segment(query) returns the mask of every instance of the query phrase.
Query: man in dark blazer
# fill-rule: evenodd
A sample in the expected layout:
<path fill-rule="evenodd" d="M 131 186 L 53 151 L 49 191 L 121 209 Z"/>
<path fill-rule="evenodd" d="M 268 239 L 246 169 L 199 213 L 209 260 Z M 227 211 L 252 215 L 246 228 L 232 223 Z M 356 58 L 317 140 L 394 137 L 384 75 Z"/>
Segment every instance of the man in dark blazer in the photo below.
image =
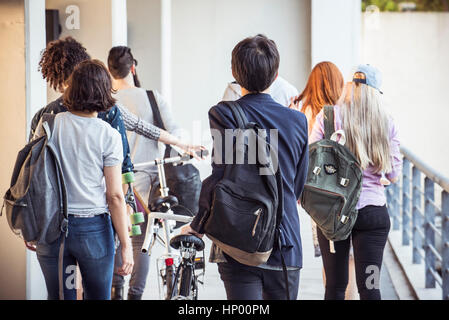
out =
<path fill-rule="evenodd" d="M 213 244 L 211 252 L 211 262 L 217 262 L 219 272 L 224 283 L 228 300 L 286 299 L 286 287 L 282 270 L 280 250 L 282 250 L 288 270 L 288 276 L 290 299 L 296 299 L 298 294 L 300 269 L 302 268 L 302 254 L 299 217 L 297 209 L 297 201 L 302 193 L 307 173 L 308 161 L 308 139 L 307 120 L 303 113 L 285 107 L 274 101 L 269 94 L 270 86 L 277 77 L 280 59 L 276 44 L 262 34 L 242 40 L 232 51 L 232 68 L 233 76 L 242 88 L 242 97 L 237 101 L 250 122 L 255 122 L 268 133 L 274 130 L 277 135 L 278 156 L 283 185 L 284 207 L 283 217 L 280 228 L 281 249 L 275 247 L 267 263 L 256 267 L 241 264 L 224 253 Z M 203 183 L 200 199 L 200 210 L 191 224 L 183 229 L 183 233 L 191 233 L 200 236 L 204 233 L 204 225 L 210 211 L 214 189 L 223 176 L 225 166 L 231 164 L 224 164 L 225 155 L 223 150 L 218 150 L 214 147 L 213 154 L 212 173 Z M 236 129 L 237 124 L 230 109 L 224 104 L 218 104 L 210 109 L 209 114 L 210 126 L 213 136 L 220 132 L 223 143 L 225 140 L 225 129 Z"/>

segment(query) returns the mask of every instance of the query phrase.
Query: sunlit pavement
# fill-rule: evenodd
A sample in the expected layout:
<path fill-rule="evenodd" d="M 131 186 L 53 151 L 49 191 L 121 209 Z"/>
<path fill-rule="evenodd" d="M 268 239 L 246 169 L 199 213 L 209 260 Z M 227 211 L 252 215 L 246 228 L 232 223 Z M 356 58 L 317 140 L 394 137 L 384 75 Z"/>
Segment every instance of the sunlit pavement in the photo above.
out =
<path fill-rule="evenodd" d="M 322 300 L 324 296 L 324 291 L 322 271 L 322 262 L 321 257 L 317 258 L 314 257 L 314 250 L 312 236 L 312 231 L 309 216 L 302 210 L 300 210 L 301 234 L 303 245 L 303 254 L 304 260 L 303 267 L 300 278 L 300 288 L 298 296 L 298 300 Z M 225 300 L 226 298 L 224 287 L 219 275 L 216 264 L 206 262 L 206 271 L 204 277 L 204 285 L 199 285 L 199 300 Z M 163 246 L 157 243 L 153 249 L 149 275 L 145 292 L 142 299 L 149 300 L 159 300 L 159 293 L 156 269 L 156 258 L 162 255 L 165 250 Z M 398 298 L 391 284 L 388 272 L 384 265 L 381 275 L 381 282 L 382 298 L 386 300 L 393 300 Z M 205 255 L 206 261 L 208 261 L 210 246 L 211 242 L 204 236 L 206 244 Z M 203 276 L 199 278 L 203 281 Z"/>

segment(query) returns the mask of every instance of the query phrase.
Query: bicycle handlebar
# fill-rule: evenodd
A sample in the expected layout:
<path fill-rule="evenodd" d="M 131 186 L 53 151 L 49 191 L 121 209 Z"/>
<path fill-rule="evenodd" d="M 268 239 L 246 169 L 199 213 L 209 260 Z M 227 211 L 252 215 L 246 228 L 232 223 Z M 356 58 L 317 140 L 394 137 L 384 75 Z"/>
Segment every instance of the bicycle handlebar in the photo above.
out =
<path fill-rule="evenodd" d="M 170 247 L 168 243 L 169 233 L 168 227 L 165 222 L 165 220 L 173 220 L 188 223 L 192 221 L 193 217 L 179 215 L 175 215 L 170 209 L 170 213 L 152 212 L 148 215 L 148 222 L 144 242 L 141 248 L 142 252 L 145 253 L 151 254 L 151 248 L 153 240 L 151 235 L 153 234 L 154 220 L 159 218 L 162 222 L 166 239 L 166 245 L 167 253 L 170 253 Z M 164 169 L 164 165 L 169 163 L 178 164 L 188 161 L 194 157 L 188 154 L 183 154 L 178 156 L 164 159 L 158 159 L 146 163 L 134 164 L 134 167 L 157 166 L 160 183 L 161 197 L 168 197 L 168 188 L 166 184 Z M 195 153 L 200 157 L 205 157 L 209 154 L 208 150 L 200 150 Z"/>
<path fill-rule="evenodd" d="M 174 164 L 179 163 L 186 162 L 194 158 L 193 157 L 193 156 L 189 154 L 186 153 L 181 155 L 174 157 L 162 159 L 156 159 L 152 161 L 143 163 L 134 164 L 135 169 L 137 167 L 155 166 L 172 163 Z M 195 152 L 197 156 L 201 158 L 203 157 L 207 157 L 210 151 L 206 150 L 201 150 Z"/>

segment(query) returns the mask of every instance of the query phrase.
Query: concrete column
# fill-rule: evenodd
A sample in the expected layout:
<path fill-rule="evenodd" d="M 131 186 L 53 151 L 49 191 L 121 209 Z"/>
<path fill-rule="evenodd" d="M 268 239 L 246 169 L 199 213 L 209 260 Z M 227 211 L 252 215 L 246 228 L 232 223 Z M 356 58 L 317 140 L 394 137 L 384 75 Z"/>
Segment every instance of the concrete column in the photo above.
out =
<path fill-rule="evenodd" d="M 25 144 L 27 140 L 31 118 L 40 107 L 46 104 L 46 85 L 37 69 L 41 50 L 45 48 L 45 0 L 8 0 L 0 2 L 0 19 L 4 27 L 0 28 L 0 36 L 4 47 L 8 48 L 0 52 L 0 67 L 3 72 L 4 82 L 0 89 L 0 103 L 3 107 L 0 111 L 0 125 L 1 131 L 0 148 L 5 151 L 2 154 L 0 173 L 0 189 L 3 194 L 8 187 L 17 153 Z M 45 285 L 35 253 L 26 250 L 23 241 L 12 233 L 5 217 L 1 217 L 0 222 L 0 278 L 0 299 L 37 299 L 46 297 Z"/>
<path fill-rule="evenodd" d="M 172 83 L 171 79 L 172 69 L 171 53 L 172 41 L 172 0 L 128 0 L 127 10 L 128 16 L 128 44 L 132 51 L 134 56 L 138 61 L 137 71 L 142 87 L 159 91 L 170 104 L 172 97 Z"/>
<path fill-rule="evenodd" d="M 112 18 L 111 22 L 112 40 L 112 46 L 127 45 L 127 4 L 126 0 L 111 0 L 111 14 Z"/>
<path fill-rule="evenodd" d="M 172 14 L 171 10 L 172 6 L 172 0 L 162 0 L 161 13 L 161 78 L 161 91 L 162 95 L 166 98 L 169 104 L 171 104 L 172 98 L 172 84 L 171 79 L 172 67 L 171 69 L 172 61 L 171 62 L 172 57 L 171 53 L 172 47 Z"/>
<path fill-rule="evenodd" d="M 25 0 L 25 35 L 26 39 L 25 46 L 26 84 L 26 135 L 28 135 L 31 120 L 34 115 L 41 107 L 45 105 L 47 100 L 46 83 L 37 67 L 40 59 L 40 54 L 46 45 L 45 16 L 45 0 Z M 34 252 L 27 250 L 26 253 L 26 299 L 46 299 L 47 295 L 45 283 L 38 261 Z"/>
<path fill-rule="evenodd" d="M 322 61 L 330 61 L 334 63 L 339 67 L 348 82 L 350 79 L 353 67 L 357 65 L 360 61 L 361 25 L 361 0 L 347 0 L 343 1 L 327 0 L 314 0 L 310 2 L 312 6 L 311 12 L 312 16 L 311 21 L 311 32 L 312 36 L 311 43 L 311 55 L 312 67 Z"/>
<path fill-rule="evenodd" d="M 134 58 L 138 60 L 137 72 L 142 86 L 147 89 L 153 89 L 162 92 L 162 13 L 162 2 L 165 0 L 127 0 L 128 45 L 132 50 Z"/>
<path fill-rule="evenodd" d="M 25 51 L 26 59 L 26 85 L 27 131 L 29 133 L 30 124 L 31 120 L 34 115 L 42 106 L 46 104 L 47 97 L 46 92 L 46 83 L 37 67 L 41 57 L 40 54 L 46 46 L 45 15 L 45 0 L 25 0 L 25 25 L 26 47 Z"/>

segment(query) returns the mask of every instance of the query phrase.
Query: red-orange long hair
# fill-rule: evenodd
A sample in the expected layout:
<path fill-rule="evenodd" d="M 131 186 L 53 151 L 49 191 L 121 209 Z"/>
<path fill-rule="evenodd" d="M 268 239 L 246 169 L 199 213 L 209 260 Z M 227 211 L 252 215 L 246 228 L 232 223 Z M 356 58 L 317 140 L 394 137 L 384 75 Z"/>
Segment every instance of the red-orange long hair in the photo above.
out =
<path fill-rule="evenodd" d="M 302 101 L 302 106 L 301 111 L 304 113 L 309 106 L 312 112 L 312 119 L 314 120 L 316 116 L 325 105 L 335 105 L 340 97 L 342 93 L 344 85 L 344 79 L 342 74 L 336 65 L 331 62 L 325 61 L 317 64 L 313 69 L 310 75 L 306 86 L 303 92 L 298 96 L 297 101 Z"/>

